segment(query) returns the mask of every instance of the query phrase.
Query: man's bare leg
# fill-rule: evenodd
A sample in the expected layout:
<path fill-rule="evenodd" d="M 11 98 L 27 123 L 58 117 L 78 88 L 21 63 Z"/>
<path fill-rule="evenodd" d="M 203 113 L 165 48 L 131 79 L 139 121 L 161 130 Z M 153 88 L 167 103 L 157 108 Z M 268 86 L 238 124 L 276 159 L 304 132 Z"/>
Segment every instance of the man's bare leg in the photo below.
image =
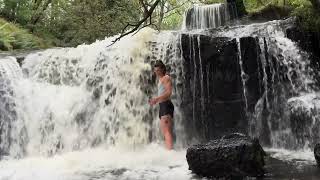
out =
<path fill-rule="evenodd" d="M 162 116 L 160 121 L 160 125 L 163 136 L 164 136 L 166 148 L 169 150 L 173 149 L 172 131 L 172 119 L 170 115 L 164 115 L 166 116 Z"/>

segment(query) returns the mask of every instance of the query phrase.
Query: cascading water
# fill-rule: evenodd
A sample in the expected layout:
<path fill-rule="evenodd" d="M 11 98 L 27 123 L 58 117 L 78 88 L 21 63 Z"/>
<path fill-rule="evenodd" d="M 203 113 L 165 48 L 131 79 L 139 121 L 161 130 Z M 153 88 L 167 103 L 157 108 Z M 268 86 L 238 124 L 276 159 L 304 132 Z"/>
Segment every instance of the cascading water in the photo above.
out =
<path fill-rule="evenodd" d="M 173 93 L 172 100 L 175 106 L 174 126 L 175 138 L 175 146 L 178 150 L 186 144 L 183 125 L 179 108 L 181 99 L 179 92 L 183 81 L 179 46 L 179 35 L 171 32 L 157 33 L 153 30 L 147 28 L 132 37 L 126 37 L 112 46 L 107 47 L 114 38 L 108 38 L 90 45 L 82 45 L 75 48 L 52 49 L 29 55 L 24 60 L 22 65 L 23 77 L 20 68 L 16 65 L 21 74 L 19 79 L 12 87 L 12 92 L 10 97 L 14 103 L 15 107 L 10 107 L 10 111 L 14 110 L 15 116 L 0 118 L 1 122 L 14 122 L 15 124 L 5 124 L 0 127 L 6 130 L 11 125 L 15 130 L 1 132 L 1 156 L 9 161 L 0 163 L 0 177 L 9 177 L 13 173 L 13 178 L 31 179 L 35 178 L 20 170 L 24 163 L 34 162 L 28 171 L 33 171 L 38 168 L 38 162 L 50 162 L 57 161 L 64 164 L 69 162 L 59 158 L 67 159 L 74 161 L 81 158 L 87 162 L 105 159 L 100 163 L 96 163 L 89 169 L 87 163 L 78 162 L 66 171 L 60 169 L 57 174 L 52 174 L 49 166 L 44 171 L 48 174 L 39 175 L 40 179 L 50 176 L 54 179 L 60 179 L 63 175 L 67 179 L 97 177 L 111 179 L 140 179 L 144 177 L 160 177 L 164 179 L 172 172 L 179 172 L 186 168 L 183 151 L 167 152 L 159 143 L 163 143 L 159 127 L 158 110 L 148 105 L 148 100 L 156 94 L 155 82 L 151 67 L 153 61 L 162 60 L 168 65 L 173 81 Z M 167 156 L 169 160 L 166 165 L 162 165 L 163 156 Z M 17 164 L 10 158 L 25 158 Z M 0 67 L 7 67 L 7 62 L 0 60 Z M 4 68 L 5 74 L 13 74 L 10 69 Z M 160 166 L 148 172 L 151 165 Z M 22 173 L 16 174 L 12 171 L 19 171 Z M 12 75 L 5 78 L 12 80 Z M 52 160 L 44 160 L 52 156 Z M 11 63 L 17 63 L 12 59 Z M 5 89 L 5 93 L 11 93 Z M 5 114 L 10 115 L 6 110 Z"/>
<path fill-rule="evenodd" d="M 196 29 L 201 29 L 214 28 L 225 25 L 228 20 L 230 19 L 227 5 L 225 4 L 211 4 L 213 5 L 198 6 L 200 5 L 195 6 L 190 9 L 185 13 L 185 17 L 182 30 L 183 29 L 191 30 Z"/>
<path fill-rule="evenodd" d="M 215 4 L 208 6 L 195 6 L 186 13 L 185 26 L 183 31 L 157 33 L 150 29 L 144 29 L 132 37 L 125 37 L 111 47 L 107 47 L 114 38 L 110 38 L 87 45 L 81 45 L 76 48 L 50 49 L 43 52 L 27 55 L 20 70 L 15 59 L 8 58 L 0 60 L 0 154 L 3 159 L 0 163 L 0 179 L 173 179 L 195 179 L 188 170 L 184 149 L 188 144 L 221 136 L 227 133 L 238 131 L 258 137 L 263 144 L 276 148 L 298 149 L 310 146 L 320 138 L 314 132 L 319 130 L 318 107 L 320 107 L 317 94 L 313 87 L 312 71 L 308 62 L 308 55 L 300 50 L 295 43 L 285 37 L 284 31 L 287 21 L 276 21 L 220 28 L 230 19 L 226 4 Z M 158 109 L 150 106 L 147 100 L 156 94 L 155 78 L 151 68 L 154 60 L 163 60 L 173 81 L 173 93 L 172 100 L 175 106 L 174 125 L 176 151 L 167 151 L 157 144 L 163 143 L 159 127 Z M 301 122 L 304 117 L 308 122 Z M 12 158 L 23 158 L 18 161 Z M 302 123 L 304 128 L 298 128 Z"/>
<path fill-rule="evenodd" d="M 282 21 L 273 21 L 248 25 L 240 25 L 227 28 L 224 27 L 199 31 L 195 34 L 190 35 L 185 33 L 191 43 L 182 47 L 185 60 L 194 66 L 187 65 L 192 71 L 188 71 L 195 76 L 193 82 L 196 86 L 193 92 L 193 103 L 198 105 L 193 107 L 193 116 L 198 118 L 188 118 L 195 123 L 207 139 L 213 138 L 232 131 L 240 131 L 249 133 L 252 136 L 258 137 L 264 145 L 268 145 L 272 147 L 293 149 L 297 148 L 312 147 L 307 139 L 317 142 L 316 136 L 310 137 L 310 130 L 308 127 L 303 134 L 307 134 L 309 138 L 302 137 L 301 132 L 297 134 L 294 120 L 292 118 L 292 97 L 302 96 L 309 93 L 314 94 L 313 88 L 315 83 L 312 76 L 312 69 L 309 64 L 308 55 L 299 49 L 297 45 L 285 36 L 285 30 L 292 20 L 286 20 Z M 202 102 L 198 99 L 205 99 L 208 101 L 205 106 L 198 106 Z M 209 89 L 207 94 L 203 94 L 202 86 L 205 82 L 205 89 Z M 211 66 L 219 66 L 218 74 Z M 203 39 L 193 43 L 194 36 L 199 37 L 196 39 Z M 215 87 L 218 84 L 225 91 L 222 91 Z M 313 129 L 318 127 L 314 122 Z M 230 77 L 228 71 L 233 72 Z M 231 88 L 234 92 L 227 92 Z M 205 130 L 208 126 L 211 131 Z M 200 65 L 193 62 L 201 62 Z M 228 62 L 228 66 L 222 64 Z M 224 76 L 218 76 L 221 72 Z M 207 72 L 202 72 L 204 68 Z M 228 82 L 232 82 L 229 87 Z M 229 114 L 234 114 L 234 116 L 229 116 Z M 204 75 L 208 77 L 203 79 Z M 208 49 L 212 50 L 211 54 Z M 223 61 L 219 62 L 222 57 Z M 214 76 L 210 80 L 210 76 Z M 227 43 L 231 44 L 229 47 Z M 238 94 L 241 96 L 234 96 Z"/>
<path fill-rule="evenodd" d="M 176 51 L 174 41 L 169 37 L 158 43 L 155 33 L 149 30 L 133 39 L 125 40 L 108 49 L 104 48 L 111 42 L 106 40 L 89 46 L 84 45 L 74 49 L 55 49 L 27 56 L 22 67 L 27 77 L 16 86 L 16 91 L 23 86 L 24 90 L 16 95 L 18 123 L 24 128 L 14 134 L 15 142 L 24 140 L 25 144 L 20 146 L 21 150 L 15 150 L 15 152 L 24 152 L 28 155 L 51 155 L 61 152 L 67 152 L 105 144 L 106 146 L 115 145 L 136 146 L 160 139 L 158 131 L 157 116 L 152 110 L 147 102 L 154 90 L 151 78 L 152 73 L 150 67 L 151 60 L 164 59 L 167 64 L 173 67 L 173 73 L 179 73 L 179 68 L 175 68 L 180 63 L 174 59 L 178 53 Z M 161 54 L 154 52 L 150 60 L 151 52 L 147 47 L 147 42 L 156 41 L 155 47 Z M 179 112 L 177 107 L 177 115 L 175 124 L 178 129 L 178 141 L 181 141 L 182 130 L 179 124 Z M 167 46 L 171 46 L 173 54 L 165 54 Z M 178 100 L 173 96 L 173 100 L 176 105 Z M 180 83 L 178 78 L 173 84 Z M 16 154 L 20 157 L 25 154 Z M 126 49 L 125 54 L 122 49 Z"/>
<path fill-rule="evenodd" d="M 16 132 L 19 131 L 19 127 L 17 123 L 18 120 L 16 108 L 16 100 L 14 97 L 16 93 L 14 89 L 15 84 L 22 78 L 22 73 L 20 68 L 15 58 L 8 57 L 0 60 L 0 66 L 0 150 L 1 154 L 9 155 L 13 151 L 10 149 L 20 144 L 16 144 L 22 142 L 18 141 L 15 141 L 15 137 L 12 135 Z"/>

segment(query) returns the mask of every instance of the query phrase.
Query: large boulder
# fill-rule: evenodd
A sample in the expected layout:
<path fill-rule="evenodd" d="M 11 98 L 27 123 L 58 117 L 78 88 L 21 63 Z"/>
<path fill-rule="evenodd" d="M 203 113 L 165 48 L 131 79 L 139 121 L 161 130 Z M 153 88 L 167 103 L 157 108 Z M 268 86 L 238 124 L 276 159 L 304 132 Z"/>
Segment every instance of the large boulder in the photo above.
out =
<path fill-rule="evenodd" d="M 245 135 L 237 133 L 233 133 L 220 139 L 213 140 L 206 144 L 202 144 L 191 146 L 193 147 L 188 148 L 186 156 L 189 165 L 189 169 L 194 173 L 198 175 L 206 177 L 215 178 L 228 177 L 226 178 L 235 177 L 244 177 L 249 176 L 256 177 L 264 175 L 264 156 L 266 155 L 264 151 L 259 143 L 258 139 L 253 139 Z"/>
<path fill-rule="evenodd" d="M 319 143 L 315 145 L 314 150 L 314 155 L 318 166 L 320 167 L 320 144 Z"/>

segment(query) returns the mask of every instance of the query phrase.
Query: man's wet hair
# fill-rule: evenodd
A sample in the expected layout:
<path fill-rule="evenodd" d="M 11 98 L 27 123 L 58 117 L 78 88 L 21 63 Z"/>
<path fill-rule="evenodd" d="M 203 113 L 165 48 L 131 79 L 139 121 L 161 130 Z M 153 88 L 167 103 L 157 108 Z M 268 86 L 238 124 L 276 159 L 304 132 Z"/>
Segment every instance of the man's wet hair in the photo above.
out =
<path fill-rule="evenodd" d="M 164 74 L 166 73 L 166 67 L 162 61 L 161 60 L 157 60 L 154 65 L 154 67 L 157 67 L 161 69 Z"/>

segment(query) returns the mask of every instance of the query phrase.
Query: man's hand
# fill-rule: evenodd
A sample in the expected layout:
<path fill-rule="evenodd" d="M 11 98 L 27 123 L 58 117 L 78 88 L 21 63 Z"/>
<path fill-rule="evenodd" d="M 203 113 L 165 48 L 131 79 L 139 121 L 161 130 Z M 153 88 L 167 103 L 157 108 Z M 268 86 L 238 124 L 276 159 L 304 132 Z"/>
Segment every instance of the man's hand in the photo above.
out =
<path fill-rule="evenodd" d="M 158 98 L 151 98 L 149 101 L 150 106 L 151 105 L 154 105 L 158 103 Z"/>

